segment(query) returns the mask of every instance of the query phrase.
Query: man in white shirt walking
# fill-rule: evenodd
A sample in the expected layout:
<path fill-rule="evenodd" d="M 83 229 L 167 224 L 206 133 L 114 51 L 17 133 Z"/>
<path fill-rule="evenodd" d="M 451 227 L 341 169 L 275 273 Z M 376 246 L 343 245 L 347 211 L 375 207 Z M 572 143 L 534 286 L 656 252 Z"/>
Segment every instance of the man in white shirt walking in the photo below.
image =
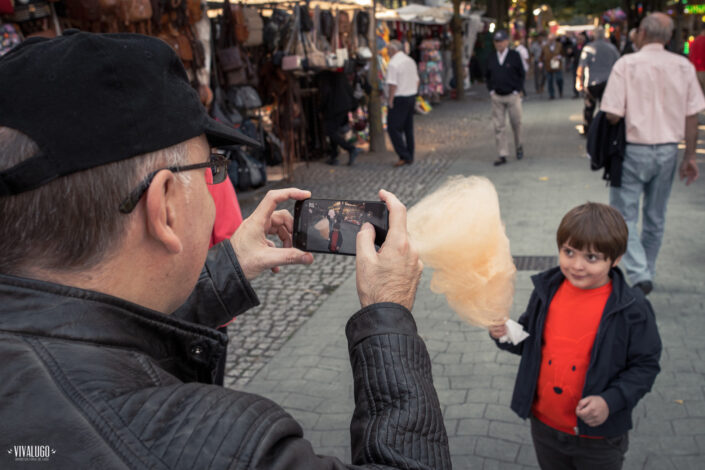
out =
<path fill-rule="evenodd" d="M 394 148 L 400 160 L 395 163 L 396 167 L 411 164 L 414 159 L 414 146 L 413 119 L 414 109 L 419 83 L 419 78 L 415 61 L 403 52 L 401 43 L 397 40 L 391 40 L 387 47 L 391 58 L 387 69 L 386 82 L 388 89 L 388 108 L 387 129 Z"/>

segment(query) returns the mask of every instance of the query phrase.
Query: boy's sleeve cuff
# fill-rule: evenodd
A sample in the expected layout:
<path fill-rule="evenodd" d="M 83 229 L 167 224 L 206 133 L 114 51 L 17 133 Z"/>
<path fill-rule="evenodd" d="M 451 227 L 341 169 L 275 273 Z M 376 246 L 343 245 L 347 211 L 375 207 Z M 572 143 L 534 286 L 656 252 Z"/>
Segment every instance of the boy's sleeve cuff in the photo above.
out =
<path fill-rule="evenodd" d="M 626 401 L 619 390 L 615 388 L 609 388 L 604 392 L 600 395 L 606 402 L 609 408 L 609 413 L 612 414 L 616 412 L 621 410 L 626 407 Z"/>

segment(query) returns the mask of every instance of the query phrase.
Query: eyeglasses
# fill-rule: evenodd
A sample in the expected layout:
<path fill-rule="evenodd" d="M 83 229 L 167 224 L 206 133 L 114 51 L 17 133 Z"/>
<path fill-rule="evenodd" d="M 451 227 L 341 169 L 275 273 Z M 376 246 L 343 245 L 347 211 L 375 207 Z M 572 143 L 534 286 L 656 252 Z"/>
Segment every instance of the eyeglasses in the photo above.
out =
<path fill-rule="evenodd" d="M 175 166 L 158 169 L 148 174 L 146 178 L 123 201 L 120 205 L 119 209 L 121 213 L 128 214 L 134 210 L 142 196 L 146 192 L 157 173 L 164 170 L 168 170 L 174 173 L 203 168 L 209 169 L 210 178 L 207 177 L 207 184 L 219 184 L 226 180 L 228 160 L 225 156 L 218 154 L 211 154 L 207 162 L 197 164 L 182 166 Z"/>

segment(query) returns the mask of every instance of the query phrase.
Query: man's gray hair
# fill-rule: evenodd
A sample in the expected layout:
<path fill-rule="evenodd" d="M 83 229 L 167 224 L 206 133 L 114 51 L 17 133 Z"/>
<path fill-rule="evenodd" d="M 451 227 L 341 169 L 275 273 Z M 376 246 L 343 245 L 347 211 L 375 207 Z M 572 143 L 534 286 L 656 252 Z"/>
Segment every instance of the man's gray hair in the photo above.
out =
<path fill-rule="evenodd" d="M 395 39 L 389 42 L 387 47 L 395 51 L 402 51 L 404 50 L 402 45 L 400 41 Z"/>
<path fill-rule="evenodd" d="M 593 35 L 595 40 L 601 40 L 606 38 L 605 32 L 605 28 L 602 26 L 597 26 L 599 27 L 595 27 L 593 31 Z"/>
<path fill-rule="evenodd" d="M 657 42 L 663 44 L 668 43 L 671 39 L 674 27 L 673 22 L 670 17 L 663 14 L 656 13 L 649 15 L 642 20 L 639 27 L 642 32 L 643 30 L 645 43 L 652 42 Z"/>
<path fill-rule="evenodd" d="M 123 240 L 131 216 L 119 213 L 118 206 L 149 172 L 161 167 L 188 164 L 188 146 L 185 142 L 165 149 L 60 177 L 34 190 L 11 196 L 0 197 L 0 273 L 21 275 L 29 269 L 72 271 L 84 270 L 95 266 Z M 37 154 L 39 149 L 36 143 L 24 134 L 10 128 L 0 127 L 0 171 L 9 168 Z M 183 179 L 188 179 L 184 172 L 176 174 Z"/>

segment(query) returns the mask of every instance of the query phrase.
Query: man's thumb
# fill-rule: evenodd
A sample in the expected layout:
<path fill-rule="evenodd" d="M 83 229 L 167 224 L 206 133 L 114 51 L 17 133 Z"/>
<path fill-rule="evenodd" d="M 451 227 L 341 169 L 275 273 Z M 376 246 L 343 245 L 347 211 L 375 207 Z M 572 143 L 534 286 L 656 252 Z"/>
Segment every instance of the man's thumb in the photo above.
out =
<path fill-rule="evenodd" d="M 375 238 L 375 231 L 373 226 L 369 223 L 364 223 L 356 238 L 356 250 L 357 256 L 369 257 L 375 254 L 374 242 Z"/>

